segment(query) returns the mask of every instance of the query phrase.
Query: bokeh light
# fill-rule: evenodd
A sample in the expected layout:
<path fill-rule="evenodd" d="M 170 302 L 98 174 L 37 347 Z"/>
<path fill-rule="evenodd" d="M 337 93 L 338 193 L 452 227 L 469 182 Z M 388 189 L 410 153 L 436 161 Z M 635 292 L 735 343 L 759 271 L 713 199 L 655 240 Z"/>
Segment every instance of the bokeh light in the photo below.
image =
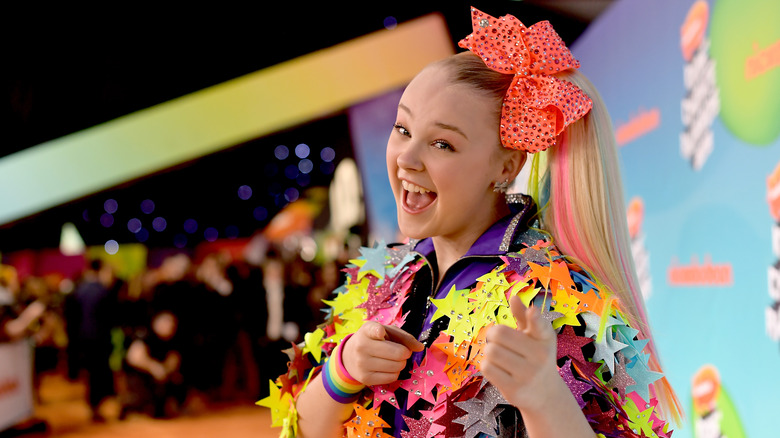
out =
<path fill-rule="evenodd" d="M 150 214 L 154 211 L 155 207 L 155 203 L 151 200 L 149 199 L 145 199 L 147 200 L 142 201 L 140 205 L 141 211 L 145 214 Z"/>
<path fill-rule="evenodd" d="M 396 28 L 398 23 L 396 18 L 392 16 L 389 16 L 385 18 L 383 23 L 385 28 L 389 30 L 391 30 Z"/>
<path fill-rule="evenodd" d="M 243 200 L 247 200 L 251 198 L 253 192 L 251 187 L 247 185 L 243 185 L 238 188 L 238 197 Z"/>
<path fill-rule="evenodd" d="M 306 174 L 310 173 L 313 169 L 314 165 L 312 161 L 308 159 L 303 159 L 298 163 L 298 168 L 301 173 Z"/>
<path fill-rule="evenodd" d="M 275 148 L 274 153 L 274 154 L 277 159 L 282 160 L 286 159 L 289 155 L 289 149 L 284 145 L 280 145 Z"/>
<path fill-rule="evenodd" d="M 107 228 L 112 226 L 114 222 L 114 219 L 112 215 L 108 213 L 105 213 L 101 215 L 100 220 L 101 225 L 102 225 Z"/>
<path fill-rule="evenodd" d="M 117 253 L 119 249 L 119 245 L 117 241 L 115 240 L 109 240 L 105 243 L 104 248 L 107 254 L 113 255 Z"/>
<path fill-rule="evenodd" d="M 321 159 L 325 162 L 330 162 L 334 160 L 336 155 L 334 149 L 330 147 L 326 147 L 321 150 L 320 155 Z"/>
<path fill-rule="evenodd" d="M 285 200 L 289 202 L 293 202 L 297 200 L 299 197 L 299 192 L 297 189 L 293 188 L 288 188 L 285 192 L 284 196 Z"/>
<path fill-rule="evenodd" d="M 256 220 L 260 221 L 264 221 L 268 216 L 268 212 L 266 208 L 262 206 L 258 206 L 260 207 L 255 208 L 253 212 L 253 216 Z"/>
<path fill-rule="evenodd" d="M 191 234 L 195 233 L 198 229 L 198 224 L 196 220 L 190 218 L 190 219 L 185 220 L 184 224 L 183 225 L 184 230 L 188 233 Z"/>
<path fill-rule="evenodd" d="M 219 234 L 217 229 L 213 227 L 209 227 L 204 230 L 204 239 L 210 242 L 213 242 L 217 240 Z"/>
<path fill-rule="evenodd" d="M 152 221 L 152 226 L 155 231 L 161 232 L 165 230 L 167 226 L 167 221 L 162 217 L 157 217 Z"/>
<path fill-rule="evenodd" d="M 137 233 L 142 228 L 142 224 L 140 220 L 136 218 L 132 218 L 128 221 L 127 226 L 129 231 L 133 233 Z"/>
<path fill-rule="evenodd" d="M 88 209 L 84 209 L 82 213 L 82 217 L 85 222 L 89 222 L 90 221 L 90 217 Z"/>
<path fill-rule="evenodd" d="M 113 199 L 109 199 L 104 202 L 104 209 L 107 213 L 111 214 L 115 213 L 118 209 L 118 202 Z"/>
<path fill-rule="evenodd" d="M 307 158 L 310 153 L 310 149 L 308 145 L 304 144 L 300 144 L 296 146 L 295 153 L 297 157 L 303 159 L 303 158 Z"/>
<path fill-rule="evenodd" d="M 298 176 L 299 172 L 298 166 L 294 165 L 290 165 L 285 168 L 285 176 L 289 179 L 294 179 Z"/>

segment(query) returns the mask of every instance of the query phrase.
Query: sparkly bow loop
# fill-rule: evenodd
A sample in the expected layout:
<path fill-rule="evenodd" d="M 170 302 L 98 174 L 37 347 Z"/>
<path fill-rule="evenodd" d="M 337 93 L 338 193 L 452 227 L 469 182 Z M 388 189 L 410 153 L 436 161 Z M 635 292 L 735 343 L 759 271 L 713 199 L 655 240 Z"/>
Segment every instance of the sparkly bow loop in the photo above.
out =
<path fill-rule="evenodd" d="M 525 150 L 532 153 L 542 151 L 554 144 L 556 136 L 568 125 L 584 116 L 592 108 L 592 100 L 575 85 L 551 75 L 570 68 L 579 68 L 579 64 L 549 22 L 543 21 L 528 27 L 512 15 L 495 18 L 472 7 L 472 21 L 473 33 L 461 40 L 459 46 L 469 50 L 481 57 L 488 67 L 500 73 L 515 75 L 503 103 L 501 117 L 501 141 L 506 148 Z"/>

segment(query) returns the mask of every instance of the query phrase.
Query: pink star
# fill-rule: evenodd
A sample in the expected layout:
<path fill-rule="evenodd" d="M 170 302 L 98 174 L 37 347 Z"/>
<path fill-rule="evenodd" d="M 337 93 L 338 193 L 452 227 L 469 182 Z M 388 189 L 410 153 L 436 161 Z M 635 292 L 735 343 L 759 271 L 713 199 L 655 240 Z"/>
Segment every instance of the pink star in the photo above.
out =
<path fill-rule="evenodd" d="M 395 390 L 399 387 L 400 383 L 398 380 L 389 384 L 372 386 L 371 388 L 374 393 L 374 397 L 373 406 L 375 407 L 379 406 L 383 401 L 388 403 L 397 409 L 400 409 L 395 393 Z"/>
<path fill-rule="evenodd" d="M 400 382 L 400 387 L 408 391 L 407 405 L 406 403 L 407 410 L 411 408 L 417 400 L 421 398 L 431 403 L 435 403 L 434 397 L 430 390 L 433 388 L 426 388 L 424 376 L 415 369 L 413 369 L 409 378 Z"/>
<path fill-rule="evenodd" d="M 583 357 L 582 349 L 583 346 L 593 342 L 594 339 L 582 337 L 575 335 L 572 326 L 567 325 L 557 338 L 557 359 L 568 356 L 583 363 L 587 361 Z"/>
<path fill-rule="evenodd" d="M 386 281 L 381 286 L 376 286 L 377 280 L 372 277 L 367 288 L 367 300 L 363 303 L 357 306 L 357 308 L 363 308 L 367 310 L 367 318 L 370 319 L 374 317 L 379 310 L 392 307 L 392 304 L 387 301 L 392 292 L 392 291 Z"/>
<path fill-rule="evenodd" d="M 417 372 L 418 376 L 422 377 L 425 390 L 430 392 L 438 385 L 446 387 L 450 387 L 451 383 L 447 375 L 444 370 L 448 359 L 447 355 L 441 349 L 429 349 L 421 364 L 411 372 Z"/>
<path fill-rule="evenodd" d="M 403 417 L 405 421 L 409 428 L 409 431 L 401 431 L 402 438 L 427 438 L 428 432 L 430 428 L 431 424 L 427 418 L 423 418 L 416 420 L 411 418 L 404 415 Z"/>

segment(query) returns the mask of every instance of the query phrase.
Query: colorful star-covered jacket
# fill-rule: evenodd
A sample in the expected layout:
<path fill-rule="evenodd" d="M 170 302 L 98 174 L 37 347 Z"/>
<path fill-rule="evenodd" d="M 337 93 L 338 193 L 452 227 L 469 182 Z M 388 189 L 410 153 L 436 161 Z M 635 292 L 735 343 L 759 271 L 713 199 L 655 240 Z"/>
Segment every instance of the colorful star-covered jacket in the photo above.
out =
<path fill-rule="evenodd" d="M 629 326 L 617 303 L 585 272 L 558 253 L 545 233 L 535 227 L 536 206 L 528 196 L 515 196 L 519 203 L 512 204 L 514 213 L 493 224 L 447 272 L 437 287 L 432 280 L 438 276 L 432 240 L 426 239 L 396 246 L 377 245 L 361 249 L 361 256 L 346 268 L 347 280 L 326 303 L 330 308 L 325 322 L 286 352 L 290 357 L 288 371 L 270 384 L 270 396 L 257 403 L 271 409 L 273 426 L 282 426 L 281 436 L 297 435 L 295 400 L 313 378 L 338 342 L 369 320 L 400 327 L 424 342 L 426 350 L 414 354 L 395 383 L 366 388 L 355 406 L 355 414 L 344 424 L 346 437 L 424 437 L 525 436 L 521 416 L 479 372 L 487 327 L 495 324 L 516 325 L 508 304 L 510 295 L 518 295 L 527 307 L 532 302 L 558 333 L 557 355 L 559 371 L 595 432 L 605 437 L 671 437 L 667 424 L 654 412 L 658 402 L 651 394 L 650 384 L 663 376 L 649 369 L 648 356 L 643 350 L 648 341 L 638 338 L 639 331 Z"/>

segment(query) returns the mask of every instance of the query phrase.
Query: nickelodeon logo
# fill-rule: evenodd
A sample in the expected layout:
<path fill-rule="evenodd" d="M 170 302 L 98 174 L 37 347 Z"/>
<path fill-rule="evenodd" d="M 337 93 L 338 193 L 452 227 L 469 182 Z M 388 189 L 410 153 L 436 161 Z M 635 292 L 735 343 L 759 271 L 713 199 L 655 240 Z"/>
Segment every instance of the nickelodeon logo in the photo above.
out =
<path fill-rule="evenodd" d="M 699 263 L 697 256 L 693 255 L 688 265 L 680 265 L 675 257 L 671 263 L 667 270 L 667 281 L 670 286 L 680 287 L 699 286 L 733 286 L 733 268 L 731 263 L 727 263 L 713 264 L 709 255 L 704 255 L 704 263 Z"/>

